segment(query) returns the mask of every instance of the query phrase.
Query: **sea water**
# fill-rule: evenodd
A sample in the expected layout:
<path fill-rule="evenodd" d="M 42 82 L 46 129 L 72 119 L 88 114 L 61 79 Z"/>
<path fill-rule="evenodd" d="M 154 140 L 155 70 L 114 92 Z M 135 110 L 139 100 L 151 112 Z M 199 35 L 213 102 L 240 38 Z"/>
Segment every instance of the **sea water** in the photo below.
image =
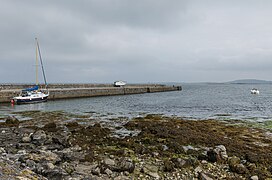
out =
<path fill-rule="evenodd" d="M 182 117 L 186 119 L 233 119 L 253 121 L 265 121 L 272 120 L 272 85 L 268 84 L 225 84 L 198 83 L 194 84 L 182 84 L 183 91 L 178 91 L 155 93 L 137 94 L 133 95 L 96 97 L 72 99 L 49 101 L 45 103 L 18 105 L 13 106 L 9 104 L 0 104 L 0 114 L 8 114 L 17 111 L 31 111 L 35 110 L 48 111 L 64 111 L 72 113 L 86 114 L 90 114 L 102 117 L 104 116 L 121 117 L 132 117 L 143 116 L 147 114 L 161 114 L 169 116 L 175 116 Z M 256 88 L 260 91 L 260 95 L 253 95 L 249 92 L 252 88 Z"/>

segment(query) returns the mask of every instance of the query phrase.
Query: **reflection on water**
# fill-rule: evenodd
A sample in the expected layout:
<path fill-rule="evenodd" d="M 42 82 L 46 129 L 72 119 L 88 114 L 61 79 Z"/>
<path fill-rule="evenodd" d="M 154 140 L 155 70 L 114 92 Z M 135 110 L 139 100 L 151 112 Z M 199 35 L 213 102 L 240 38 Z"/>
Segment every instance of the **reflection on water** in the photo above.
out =
<path fill-rule="evenodd" d="M 120 96 L 97 97 L 49 101 L 45 103 L 21 105 L 12 106 L 9 104 L 0 105 L 0 114 L 11 113 L 14 111 L 29 111 L 38 110 L 49 111 L 62 110 L 73 113 L 79 113 L 90 114 L 93 116 L 118 117 L 122 116 L 133 117 L 150 113 L 180 116 L 182 117 L 196 119 L 207 119 L 211 118 L 218 119 L 244 119 L 257 121 L 272 120 L 272 106 L 271 102 L 272 98 L 272 85 L 253 85 L 215 84 L 184 84 L 182 91 L 158 93 L 143 94 Z M 250 90 L 254 87 L 260 89 L 260 95 L 254 95 L 250 94 Z"/>

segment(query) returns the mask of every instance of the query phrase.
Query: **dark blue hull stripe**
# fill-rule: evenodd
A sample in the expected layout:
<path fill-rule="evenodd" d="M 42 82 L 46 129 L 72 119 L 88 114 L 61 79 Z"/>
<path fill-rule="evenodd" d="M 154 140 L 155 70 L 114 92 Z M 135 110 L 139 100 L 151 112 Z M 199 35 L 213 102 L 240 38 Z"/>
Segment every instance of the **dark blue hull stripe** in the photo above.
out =
<path fill-rule="evenodd" d="M 44 99 L 40 98 L 32 98 L 31 100 L 29 99 L 17 99 L 16 102 L 18 104 L 35 103 L 43 102 L 47 101 L 47 97 L 42 98 Z"/>

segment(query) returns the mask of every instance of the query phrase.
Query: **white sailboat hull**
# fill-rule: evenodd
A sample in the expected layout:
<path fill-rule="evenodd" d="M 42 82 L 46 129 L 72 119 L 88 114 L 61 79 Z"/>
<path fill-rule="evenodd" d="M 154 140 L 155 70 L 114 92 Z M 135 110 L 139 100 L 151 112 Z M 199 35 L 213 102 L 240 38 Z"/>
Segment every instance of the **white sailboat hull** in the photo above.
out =
<path fill-rule="evenodd" d="M 46 102 L 49 95 L 49 93 L 46 94 L 41 92 L 31 92 L 31 94 L 26 95 L 28 96 L 20 95 L 18 96 L 13 98 L 14 103 L 19 104 L 33 103 Z"/>
<path fill-rule="evenodd" d="M 255 89 L 252 89 L 251 92 L 251 94 L 259 94 L 260 93 L 259 90 Z"/>

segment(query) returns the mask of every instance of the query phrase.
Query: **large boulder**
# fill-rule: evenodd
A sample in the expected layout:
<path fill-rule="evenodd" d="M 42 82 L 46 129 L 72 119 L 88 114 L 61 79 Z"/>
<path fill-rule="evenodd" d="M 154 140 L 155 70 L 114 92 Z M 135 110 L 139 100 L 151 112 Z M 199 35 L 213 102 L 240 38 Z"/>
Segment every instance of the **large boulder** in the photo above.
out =
<path fill-rule="evenodd" d="M 240 174 L 244 174 L 248 172 L 248 170 L 241 162 L 240 158 L 239 158 L 235 156 L 232 157 L 228 159 L 229 166 L 232 172 L 234 172 Z"/>
<path fill-rule="evenodd" d="M 207 152 L 207 155 L 208 161 L 213 162 L 223 162 L 227 160 L 228 158 L 228 157 L 225 146 L 223 145 L 218 145 L 220 146 L 216 146 L 212 149 Z"/>

